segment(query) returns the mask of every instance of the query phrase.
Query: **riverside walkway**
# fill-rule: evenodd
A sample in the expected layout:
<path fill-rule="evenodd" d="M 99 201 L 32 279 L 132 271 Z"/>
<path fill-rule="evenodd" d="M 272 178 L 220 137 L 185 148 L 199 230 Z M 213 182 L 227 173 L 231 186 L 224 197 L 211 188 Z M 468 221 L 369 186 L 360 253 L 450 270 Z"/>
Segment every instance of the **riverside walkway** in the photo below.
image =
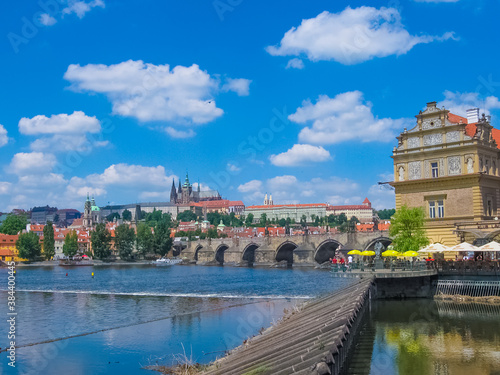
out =
<path fill-rule="evenodd" d="M 339 373 L 347 357 L 349 348 L 355 337 L 363 314 L 368 305 L 374 286 L 374 278 L 366 278 L 353 283 L 348 287 L 334 293 L 307 303 L 299 311 L 292 314 L 262 334 L 251 339 L 245 344 L 235 349 L 227 356 L 218 360 L 203 373 L 207 375 L 269 374 L 278 375 L 299 374 L 322 375 Z"/>

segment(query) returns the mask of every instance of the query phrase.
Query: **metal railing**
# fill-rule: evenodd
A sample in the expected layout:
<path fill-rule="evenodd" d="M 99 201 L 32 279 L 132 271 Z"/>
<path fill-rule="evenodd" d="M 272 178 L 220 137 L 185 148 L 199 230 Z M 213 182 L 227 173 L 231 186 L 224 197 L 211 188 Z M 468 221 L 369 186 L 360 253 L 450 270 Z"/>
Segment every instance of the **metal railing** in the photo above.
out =
<path fill-rule="evenodd" d="M 460 280 L 438 280 L 435 296 L 446 295 L 450 296 L 457 295 L 473 297 L 479 297 L 500 296 L 500 281 L 482 281 Z"/>

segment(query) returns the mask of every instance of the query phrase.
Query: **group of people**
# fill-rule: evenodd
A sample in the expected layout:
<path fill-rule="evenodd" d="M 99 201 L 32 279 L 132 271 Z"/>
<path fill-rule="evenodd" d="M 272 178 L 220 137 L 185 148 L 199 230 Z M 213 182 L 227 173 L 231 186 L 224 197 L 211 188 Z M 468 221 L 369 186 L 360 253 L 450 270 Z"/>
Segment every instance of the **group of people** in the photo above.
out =
<path fill-rule="evenodd" d="M 345 257 L 337 256 L 333 258 L 330 258 L 330 262 L 332 265 L 339 264 L 344 265 L 346 264 L 346 260 L 343 258 Z M 349 255 L 347 259 L 347 264 L 349 264 L 353 262 L 353 257 Z"/>

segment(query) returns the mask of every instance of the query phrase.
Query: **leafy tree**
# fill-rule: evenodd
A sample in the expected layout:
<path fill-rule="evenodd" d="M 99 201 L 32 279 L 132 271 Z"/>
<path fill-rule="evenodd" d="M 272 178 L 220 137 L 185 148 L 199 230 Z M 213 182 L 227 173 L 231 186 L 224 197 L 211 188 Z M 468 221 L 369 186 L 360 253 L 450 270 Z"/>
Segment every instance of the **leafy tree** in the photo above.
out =
<path fill-rule="evenodd" d="M 116 213 L 112 213 L 107 216 L 106 219 L 109 222 L 113 222 L 115 218 L 118 220 L 120 219 L 120 217 L 119 213 L 115 212 Z"/>
<path fill-rule="evenodd" d="M 302 226 L 302 227 L 306 227 L 306 224 L 307 218 L 305 214 L 301 216 L 300 222 Z"/>
<path fill-rule="evenodd" d="M 134 244 L 136 237 L 134 229 L 125 224 L 123 224 L 116 227 L 115 232 L 115 246 L 119 253 L 121 259 L 127 260 L 131 258 L 132 252 L 134 248 Z"/>
<path fill-rule="evenodd" d="M 156 225 L 154 232 L 154 238 L 155 252 L 161 256 L 165 256 L 171 249 L 173 241 L 170 235 L 170 229 L 166 222 L 161 222 Z"/>
<path fill-rule="evenodd" d="M 122 212 L 122 217 L 124 221 L 131 221 L 132 219 L 132 214 L 130 210 L 126 209 Z"/>
<path fill-rule="evenodd" d="M 209 224 L 214 225 L 216 226 L 220 223 L 221 217 L 220 213 L 216 212 L 212 212 L 207 214 L 207 220 L 211 223 Z"/>
<path fill-rule="evenodd" d="M 391 218 L 394 214 L 396 210 L 394 209 L 383 209 L 378 211 L 377 212 L 378 217 L 382 220 L 390 220 Z"/>
<path fill-rule="evenodd" d="M 188 222 L 194 220 L 196 220 L 196 214 L 189 210 L 185 210 L 177 215 L 177 221 Z"/>
<path fill-rule="evenodd" d="M 78 237 L 76 231 L 72 231 L 66 235 L 65 240 L 63 247 L 63 254 L 69 258 L 70 258 L 76 255 L 78 251 Z"/>
<path fill-rule="evenodd" d="M 289 217 L 286 218 L 286 223 L 284 224 L 288 225 L 292 224 L 292 219 Z"/>
<path fill-rule="evenodd" d="M 259 221 L 261 226 L 265 226 L 267 222 L 267 216 L 264 212 L 263 215 L 262 213 Z"/>
<path fill-rule="evenodd" d="M 107 229 L 104 223 L 98 223 L 95 228 L 91 233 L 91 241 L 94 254 L 96 258 L 101 259 L 107 259 L 111 254 L 111 233 Z"/>
<path fill-rule="evenodd" d="M 422 247 L 426 246 L 429 242 L 424 228 L 425 212 L 423 207 L 408 208 L 405 204 L 392 216 L 389 234 L 393 241 L 392 243 L 395 250 L 402 252 L 412 250 L 417 251 Z"/>
<path fill-rule="evenodd" d="M 44 227 L 43 231 L 44 241 L 43 251 L 46 259 L 49 260 L 53 258 L 55 254 L 55 250 L 54 229 L 52 224 L 53 223 L 49 221 Z"/>
<path fill-rule="evenodd" d="M 220 237 L 218 235 L 217 229 L 213 228 L 209 228 L 211 229 L 208 229 L 207 233 L 207 237 L 210 238 L 216 238 Z"/>
<path fill-rule="evenodd" d="M 338 215 L 337 221 L 339 225 L 340 225 L 348 221 L 347 216 L 346 217 L 345 213 L 340 213 L 342 214 Z"/>
<path fill-rule="evenodd" d="M 24 229 L 26 229 L 27 219 L 25 215 L 19 215 L 9 214 L 0 228 L 0 233 L 11 235 L 15 235 Z"/>
<path fill-rule="evenodd" d="M 284 227 L 286 224 L 287 226 L 287 222 L 286 219 L 282 218 L 278 221 L 279 226 Z"/>
<path fill-rule="evenodd" d="M 252 213 L 249 213 L 246 218 L 245 220 L 245 224 L 248 226 L 251 226 L 253 224 L 254 216 Z"/>
<path fill-rule="evenodd" d="M 38 256 L 40 256 L 41 252 L 41 247 L 38 235 L 33 232 L 25 233 L 20 234 L 18 239 L 16 242 L 16 247 L 19 253 L 19 257 L 24 259 L 33 260 Z"/>
<path fill-rule="evenodd" d="M 140 222 L 137 227 L 137 236 L 136 240 L 137 244 L 137 249 L 140 254 L 144 256 L 149 252 L 152 253 L 154 252 L 154 241 L 153 234 L 150 227 L 145 223 Z"/>
<path fill-rule="evenodd" d="M 314 220 L 314 222 L 315 226 L 319 226 L 320 222 L 320 220 L 321 220 L 319 216 L 316 216 Z"/>
<path fill-rule="evenodd" d="M 311 214 L 311 222 L 315 222 L 317 217 L 315 214 Z"/>

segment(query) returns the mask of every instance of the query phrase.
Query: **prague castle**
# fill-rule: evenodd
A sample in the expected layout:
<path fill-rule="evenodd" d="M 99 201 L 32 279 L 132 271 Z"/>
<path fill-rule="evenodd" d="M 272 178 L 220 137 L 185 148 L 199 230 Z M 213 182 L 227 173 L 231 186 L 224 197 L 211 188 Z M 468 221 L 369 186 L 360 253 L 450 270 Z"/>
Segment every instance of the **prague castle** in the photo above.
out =
<path fill-rule="evenodd" d="M 484 222 L 498 220 L 500 201 L 500 182 L 499 159 L 500 131 L 491 126 L 489 116 L 479 116 L 479 109 L 467 110 L 467 119 L 451 113 L 444 108 L 438 108 L 435 102 L 429 102 L 425 110 L 416 115 L 417 122 L 415 127 L 409 130 L 405 129 L 398 137 L 398 145 L 393 151 L 395 181 L 390 184 L 395 188 L 397 210 L 403 205 L 410 207 L 424 207 L 427 214 L 426 229 L 431 242 L 438 242 L 450 246 L 463 241 L 476 242 L 481 238 L 485 239 L 486 233 L 475 230 L 481 221 L 484 229 Z"/>

